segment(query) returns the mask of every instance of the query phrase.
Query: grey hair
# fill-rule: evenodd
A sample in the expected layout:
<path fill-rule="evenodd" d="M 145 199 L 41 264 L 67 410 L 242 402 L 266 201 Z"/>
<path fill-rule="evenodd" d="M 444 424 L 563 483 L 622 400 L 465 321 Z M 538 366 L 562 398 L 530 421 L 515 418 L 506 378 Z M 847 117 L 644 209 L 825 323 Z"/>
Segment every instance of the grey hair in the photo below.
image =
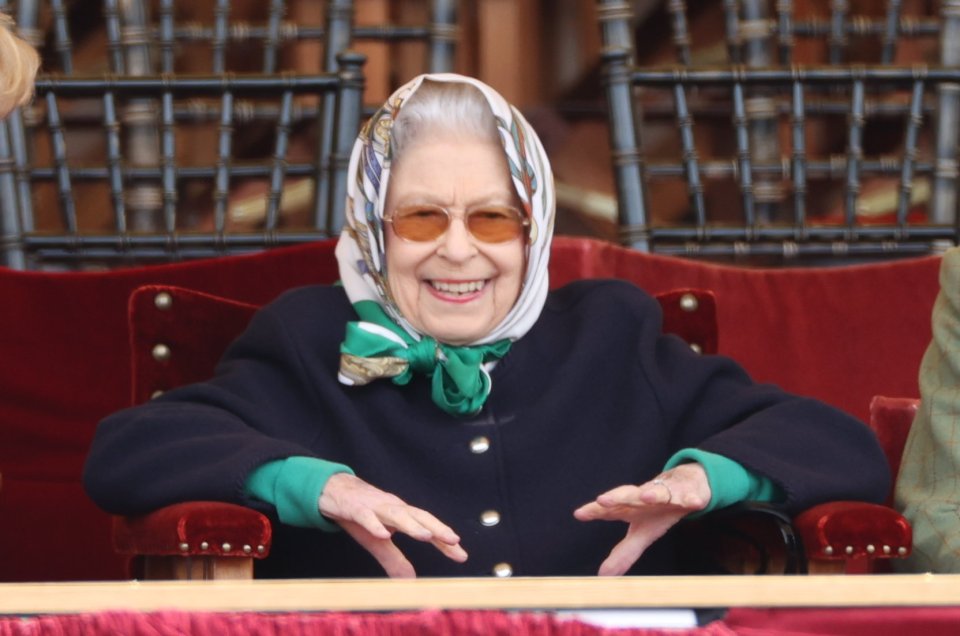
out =
<path fill-rule="evenodd" d="M 482 92 L 473 85 L 462 82 L 441 82 L 426 80 L 402 106 L 391 130 L 391 160 L 397 162 L 406 149 L 425 139 L 429 139 L 437 135 L 488 140 L 499 145 L 501 142 L 492 110 Z"/>
<path fill-rule="evenodd" d="M 35 77 L 40 64 L 39 55 L 33 47 L 16 34 L 13 18 L 0 12 L 0 117 L 5 117 L 14 108 L 27 102 L 33 95 Z"/>

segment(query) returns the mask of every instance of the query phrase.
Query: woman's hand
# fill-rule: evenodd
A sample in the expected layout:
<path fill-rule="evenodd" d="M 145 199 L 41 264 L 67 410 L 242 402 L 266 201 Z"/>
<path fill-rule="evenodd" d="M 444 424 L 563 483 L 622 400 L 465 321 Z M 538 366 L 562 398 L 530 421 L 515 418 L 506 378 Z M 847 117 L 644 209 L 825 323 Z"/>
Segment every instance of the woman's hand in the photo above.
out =
<path fill-rule="evenodd" d="M 460 538 L 454 531 L 428 512 L 409 505 L 396 496 L 381 490 L 348 473 L 338 473 L 329 478 L 319 498 L 319 509 L 324 516 L 337 522 L 353 539 L 374 556 L 391 578 L 412 578 L 416 576 L 413 566 L 391 539 L 394 532 L 401 532 L 417 540 L 431 543 L 446 556 L 457 562 L 465 562 L 468 555 L 460 545 Z"/>
<path fill-rule="evenodd" d="M 574 511 L 574 516 L 581 521 L 605 520 L 614 521 L 626 521 L 629 525 L 626 537 L 615 546 L 601 565 L 598 574 L 602 576 L 613 576 L 625 574 L 650 545 L 664 534 L 687 514 L 704 509 L 708 504 L 712 495 L 705 471 L 699 463 L 687 463 L 678 466 L 639 486 L 626 485 L 617 487 L 598 496 L 595 500 L 584 505 Z"/>

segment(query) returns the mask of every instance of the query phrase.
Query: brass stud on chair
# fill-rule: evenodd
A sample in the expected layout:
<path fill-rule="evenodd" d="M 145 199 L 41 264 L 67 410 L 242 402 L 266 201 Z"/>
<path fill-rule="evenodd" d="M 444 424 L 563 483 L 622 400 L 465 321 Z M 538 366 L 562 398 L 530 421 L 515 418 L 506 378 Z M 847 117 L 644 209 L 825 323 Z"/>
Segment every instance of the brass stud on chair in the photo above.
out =
<path fill-rule="evenodd" d="M 883 553 L 889 555 L 891 552 L 891 547 L 888 545 L 884 545 L 882 548 Z"/>
<path fill-rule="evenodd" d="M 831 546 L 826 546 L 823 551 L 824 551 L 824 554 L 828 556 L 832 556 L 834 553 L 834 548 Z"/>
<path fill-rule="evenodd" d="M 168 310 L 172 307 L 173 299 L 171 295 L 167 292 L 161 292 L 156 295 L 154 299 L 154 303 L 155 307 L 161 310 Z"/>
<path fill-rule="evenodd" d="M 683 311 L 690 312 L 696 311 L 699 307 L 699 302 L 696 296 L 691 293 L 685 293 L 680 297 L 679 302 L 680 306 Z"/>
<path fill-rule="evenodd" d="M 868 554 L 872 554 L 875 553 L 876 549 L 874 545 L 870 544 L 866 545 L 866 550 Z"/>
<path fill-rule="evenodd" d="M 209 547 L 209 543 L 205 541 L 202 541 L 200 545 L 201 550 L 207 550 Z"/>
<path fill-rule="evenodd" d="M 854 549 L 853 546 L 847 546 L 845 549 L 845 553 L 848 555 L 852 555 L 854 553 Z"/>
<path fill-rule="evenodd" d="M 187 552 L 189 549 L 189 544 L 185 542 L 184 543 L 180 543 L 178 547 L 181 552 Z"/>
<path fill-rule="evenodd" d="M 901 556 L 906 556 L 906 555 L 908 551 L 906 547 L 902 546 L 898 548 L 898 554 Z"/>
<path fill-rule="evenodd" d="M 152 356 L 156 361 L 161 362 L 167 361 L 170 358 L 171 354 L 170 348 L 166 345 L 162 343 L 158 343 L 153 347 L 151 352 Z"/>
<path fill-rule="evenodd" d="M 265 546 L 261 545 L 258 545 L 257 547 L 257 551 L 260 555 L 261 554 L 265 553 L 266 549 Z"/>
<path fill-rule="evenodd" d="M 231 551 L 232 547 L 231 543 L 225 542 L 221 545 L 223 552 L 227 552 Z"/>
<path fill-rule="evenodd" d="M 252 547 L 249 545 L 243 545 L 242 550 L 245 554 L 251 554 L 252 552 Z"/>

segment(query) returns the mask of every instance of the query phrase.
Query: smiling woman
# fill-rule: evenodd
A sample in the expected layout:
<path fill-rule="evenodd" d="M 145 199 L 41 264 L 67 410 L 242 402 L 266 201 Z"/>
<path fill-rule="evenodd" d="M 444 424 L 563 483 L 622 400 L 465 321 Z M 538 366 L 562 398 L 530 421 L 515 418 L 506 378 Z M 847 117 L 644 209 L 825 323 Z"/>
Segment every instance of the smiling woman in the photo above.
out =
<path fill-rule="evenodd" d="M 130 515 L 182 501 L 213 500 L 239 503 L 264 511 L 276 520 L 272 553 L 256 566 L 258 575 L 284 577 L 585 575 L 676 573 L 672 527 L 683 518 L 746 500 L 767 501 L 790 514 L 830 499 L 883 500 L 889 486 L 888 464 L 868 427 L 821 403 L 754 383 L 736 363 L 720 356 L 700 356 L 677 337 L 663 335 L 658 301 L 624 281 L 579 281 L 548 293 L 547 265 L 554 222 L 554 183 L 541 142 L 524 118 L 490 87 L 468 77 L 445 74 L 418 77 L 398 90 L 361 130 L 350 159 L 346 226 L 336 248 L 342 285 L 295 289 L 259 311 L 209 381 L 169 391 L 150 403 L 112 415 L 100 424 L 87 462 L 84 483 L 95 501 L 112 513 Z"/>

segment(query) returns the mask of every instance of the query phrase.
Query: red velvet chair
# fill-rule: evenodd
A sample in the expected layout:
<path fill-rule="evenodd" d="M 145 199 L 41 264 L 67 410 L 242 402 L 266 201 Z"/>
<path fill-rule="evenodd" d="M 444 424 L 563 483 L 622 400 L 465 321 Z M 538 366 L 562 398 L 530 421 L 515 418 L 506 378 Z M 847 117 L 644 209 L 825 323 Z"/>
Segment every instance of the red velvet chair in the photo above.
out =
<path fill-rule="evenodd" d="M 810 509 L 792 521 L 763 507 L 744 507 L 719 515 L 710 515 L 705 524 L 692 524 L 690 532 L 698 534 L 691 542 L 712 554 L 725 554 L 721 567 L 726 571 L 842 571 L 850 561 L 881 561 L 910 553 L 910 527 L 901 516 L 888 507 L 856 502 L 833 502 Z M 253 575 L 253 560 L 268 555 L 272 533 L 268 519 L 251 509 L 217 502 L 192 502 L 170 506 L 140 517 L 114 517 L 113 536 L 115 550 L 133 559 L 133 573 L 146 578 L 245 578 Z M 174 286 L 150 285 L 138 288 L 130 298 L 129 319 L 132 359 L 132 402 L 141 403 L 169 388 L 209 377 L 220 354 L 246 324 L 257 306 Z M 656 295 L 664 311 L 664 329 L 681 337 L 704 354 L 716 353 L 719 345 L 714 294 L 700 290 L 675 290 Z M 746 534 L 751 537 L 745 544 L 740 538 Z"/>

